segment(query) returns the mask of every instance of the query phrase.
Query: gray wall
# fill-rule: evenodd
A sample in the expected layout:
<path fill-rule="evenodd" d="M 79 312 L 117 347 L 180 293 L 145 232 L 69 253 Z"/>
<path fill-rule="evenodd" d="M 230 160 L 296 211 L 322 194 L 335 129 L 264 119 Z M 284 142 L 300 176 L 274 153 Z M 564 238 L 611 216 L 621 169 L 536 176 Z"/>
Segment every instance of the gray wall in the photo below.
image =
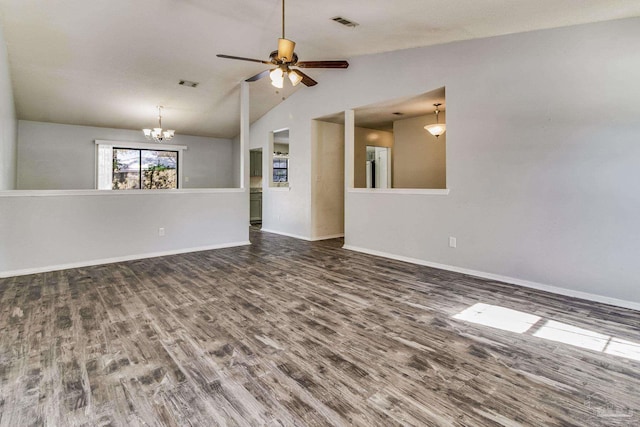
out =
<path fill-rule="evenodd" d="M 240 189 L 214 190 L 136 190 L 123 192 L 85 191 L 53 191 L 31 192 L 0 192 L 0 277 L 129 259 L 209 248 L 248 244 L 249 199 L 246 192 Z M 165 236 L 159 236 L 159 227 L 165 228 Z"/>
<path fill-rule="evenodd" d="M 17 121 L 15 112 L 6 46 L 1 25 L 0 28 L 0 190 L 11 190 L 15 188 L 16 176 L 16 155 L 17 133 Z"/>
<path fill-rule="evenodd" d="M 351 108 L 414 95 L 445 86 L 447 97 L 447 184 L 449 195 L 382 193 L 347 191 L 345 202 L 345 243 L 352 247 L 445 266 L 488 273 L 533 286 L 549 286 L 566 293 L 607 298 L 640 305 L 638 286 L 640 243 L 640 193 L 635 187 L 640 181 L 640 83 L 640 48 L 640 19 L 636 18 L 534 32 L 352 58 L 348 70 L 323 74 L 319 86 L 299 91 L 252 125 L 251 147 L 259 146 L 269 130 L 289 128 L 295 145 L 295 164 L 302 170 L 311 170 L 311 120 Z M 287 233 L 311 236 L 311 202 L 308 198 L 314 177 L 306 173 L 297 177 L 303 191 L 284 193 L 287 203 L 281 208 L 267 201 L 262 226 Z M 457 237 L 458 248 L 448 248 L 448 236 Z M 294 206 L 285 223 L 283 210 Z"/>
<path fill-rule="evenodd" d="M 240 166 L 241 162 L 241 150 L 240 137 L 239 135 L 232 139 L 232 175 L 233 179 L 232 184 L 233 187 L 238 188 L 241 186 L 241 170 Z"/>
<path fill-rule="evenodd" d="M 22 190 L 33 189 L 95 189 L 95 159 L 96 153 L 95 140 L 111 140 L 127 142 L 149 142 L 140 131 L 47 123 L 19 120 L 18 132 L 17 188 Z M 234 186 L 234 165 L 232 141 L 227 139 L 208 138 L 176 134 L 169 144 L 188 146 L 183 158 L 183 188 L 229 188 Z"/>

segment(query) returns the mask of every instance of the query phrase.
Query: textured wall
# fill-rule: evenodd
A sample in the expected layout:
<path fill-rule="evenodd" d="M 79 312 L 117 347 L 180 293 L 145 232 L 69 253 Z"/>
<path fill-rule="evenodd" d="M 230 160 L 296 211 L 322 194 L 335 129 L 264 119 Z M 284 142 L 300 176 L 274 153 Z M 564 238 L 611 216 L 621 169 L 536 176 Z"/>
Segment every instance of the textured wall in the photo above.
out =
<path fill-rule="evenodd" d="M 34 189 L 95 189 L 95 159 L 96 153 L 95 140 L 109 140 L 129 142 L 148 142 L 141 131 L 46 123 L 20 120 L 19 124 L 18 145 L 18 179 L 17 188 L 21 190 Z M 181 135 L 177 134 L 169 143 L 189 147 L 183 153 L 183 188 L 227 188 L 234 187 L 234 156 L 232 140 Z M 157 145 L 162 149 L 162 144 Z"/>
<path fill-rule="evenodd" d="M 640 156 L 640 102 L 640 48 L 640 18 L 629 19 L 483 39 L 353 58 L 348 70 L 323 73 L 318 86 L 301 90 L 252 125 L 252 146 L 260 145 L 263 132 L 288 127 L 296 147 L 292 186 L 301 185 L 303 191 L 286 193 L 287 204 L 269 204 L 264 223 L 284 232 L 309 236 L 312 206 L 309 196 L 313 180 L 302 164 L 311 165 L 310 120 L 340 111 L 400 97 L 412 96 L 445 86 L 447 97 L 447 185 L 450 195 L 346 192 L 345 243 L 354 247 L 553 286 L 563 289 L 639 303 L 637 255 L 640 251 L 640 193 L 632 186 L 640 180 L 637 160 Z M 457 237 L 458 248 L 448 248 L 448 236 Z M 290 207 L 293 213 L 286 221 L 279 220 Z"/>

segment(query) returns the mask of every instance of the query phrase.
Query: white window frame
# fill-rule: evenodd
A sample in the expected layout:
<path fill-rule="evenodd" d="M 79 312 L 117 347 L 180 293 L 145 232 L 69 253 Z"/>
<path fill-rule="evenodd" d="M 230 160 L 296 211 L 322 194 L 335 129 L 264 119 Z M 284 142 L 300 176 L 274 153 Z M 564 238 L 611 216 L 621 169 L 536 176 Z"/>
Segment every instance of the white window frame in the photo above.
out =
<path fill-rule="evenodd" d="M 173 151 L 178 152 L 178 178 L 177 189 L 182 188 L 183 176 L 183 151 L 187 150 L 188 146 L 151 143 L 145 143 L 121 141 L 95 140 L 96 148 L 96 163 L 95 188 L 99 190 L 112 190 L 113 163 L 113 148 L 138 149 L 161 151 Z"/>

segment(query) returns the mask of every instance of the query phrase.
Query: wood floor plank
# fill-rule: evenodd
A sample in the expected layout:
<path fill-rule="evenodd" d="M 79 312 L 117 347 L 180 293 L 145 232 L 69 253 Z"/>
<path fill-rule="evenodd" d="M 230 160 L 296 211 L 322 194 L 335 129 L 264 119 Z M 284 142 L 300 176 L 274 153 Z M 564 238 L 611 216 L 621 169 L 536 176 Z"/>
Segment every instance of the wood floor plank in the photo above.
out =
<path fill-rule="evenodd" d="M 464 275 L 343 250 L 341 239 L 309 243 L 251 229 L 252 246 L 225 249 L 0 279 L 0 426 L 33 425 L 70 426 L 522 426 L 640 426 L 640 361 L 535 336 L 549 321 L 608 337 L 607 346 L 627 342 L 640 346 L 640 312 L 555 295 Z M 514 333 L 452 317 L 479 302 L 539 316 L 540 320 L 524 333 Z"/>

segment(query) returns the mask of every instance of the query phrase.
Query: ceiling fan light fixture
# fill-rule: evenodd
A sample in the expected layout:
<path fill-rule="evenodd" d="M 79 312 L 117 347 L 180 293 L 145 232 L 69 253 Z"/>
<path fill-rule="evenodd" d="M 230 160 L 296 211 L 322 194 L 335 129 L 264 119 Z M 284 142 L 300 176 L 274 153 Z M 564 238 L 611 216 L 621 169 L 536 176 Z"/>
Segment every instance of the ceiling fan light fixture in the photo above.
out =
<path fill-rule="evenodd" d="M 278 68 L 273 69 L 269 74 L 272 81 L 277 80 L 283 80 L 284 76 L 284 73 L 282 69 L 278 67 Z"/>
<path fill-rule="evenodd" d="M 271 83 L 274 87 L 282 89 L 284 84 L 284 73 L 282 69 L 278 67 L 278 68 L 273 69 L 269 74 L 270 75 Z"/>
<path fill-rule="evenodd" d="M 293 70 L 289 67 L 310 68 L 321 68 L 344 69 L 349 66 L 348 62 L 343 60 L 317 61 L 306 61 L 298 62 L 298 57 L 294 50 L 296 43 L 286 38 L 285 33 L 285 0 L 282 0 L 282 36 L 278 40 L 278 49 L 271 52 L 267 61 L 264 60 L 220 54 L 215 55 L 218 57 L 235 60 L 239 60 L 265 64 L 276 67 L 275 69 L 265 70 L 244 80 L 247 82 L 253 82 L 261 79 L 269 75 L 273 86 L 277 88 L 283 88 L 285 77 L 286 74 L 294 87 L 300 83 L 308 87 L 314 86 L 318 83 L 303 72 L 298 70 Z"/>
<path fill-rule="evenodd" d="M 432 105 L 436 106 L 435 107 L 436 123 L 434 124 L 424 126 L 424 128 L 437 138 L 441 135 L 446 131 L 446 124 L 441 124 L 437 121 L 439 121 L 439 111 L 438 107 L 443 104 L 439 103 L 437 103 Z"/>
<path fill-rule="evenodd" d="M 302 81 L 303 77 L 295 70 L 291 70 L 288 74 L 289 79 L 294 87 L 296 86 Z"/>

